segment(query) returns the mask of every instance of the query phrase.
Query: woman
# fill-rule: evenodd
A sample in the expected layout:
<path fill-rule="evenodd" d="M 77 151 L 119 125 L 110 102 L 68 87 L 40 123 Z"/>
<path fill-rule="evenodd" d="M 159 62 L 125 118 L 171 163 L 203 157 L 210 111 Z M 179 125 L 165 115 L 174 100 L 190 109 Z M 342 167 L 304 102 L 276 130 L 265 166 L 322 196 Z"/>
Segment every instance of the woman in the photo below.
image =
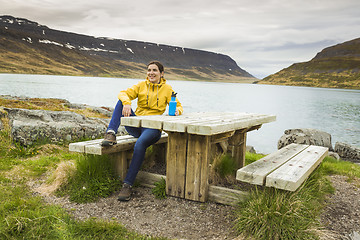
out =
<path fill-rule="evenodd" d="M 132 87 L 120 92 L 118 96 L 119 100 L 115 108 L 104 139 L 101 146 L 110 146 L 116 144 L 116 134 L 120 124 L 121 117 L 150 115 L 160 115 L 164 113 L 168 104 L 169 104 L 173 90 L 163 77 L 164 75 L 164 67 L 159 61 L 152 61 L 147 66 L 147 77 L 145 81 L 142 81 Z M 118 198 L 119 201 L 128 201 L 131 197 L 131 188 L 134 183 L 135 179 L 144 159 L 146 149 L 151 145 L 157 142 L 161 136 L 161 131 L 156 129 L 130 127 L 126 126 L 125 128 L 129 134 L 139 139 L 135 143 L 133 155 L 127 174 L 124 180 L 123 185 Z M 176 98 L 177 104 L 175 115 L 182 115 L 183 109 L 180 102 Z M 131 100 L 137 99 L 137 106 L 135 114 L 131 108 Z"/>

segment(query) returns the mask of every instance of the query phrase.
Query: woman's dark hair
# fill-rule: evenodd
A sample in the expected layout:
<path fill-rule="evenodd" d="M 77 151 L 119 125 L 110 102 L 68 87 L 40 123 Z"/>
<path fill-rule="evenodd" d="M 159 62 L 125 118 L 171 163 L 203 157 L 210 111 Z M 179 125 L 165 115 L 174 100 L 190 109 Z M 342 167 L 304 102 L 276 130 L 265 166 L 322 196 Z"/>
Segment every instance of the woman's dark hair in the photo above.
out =
<path fill-rule="evenodd" d="M 147 67 L 152 64 L 153 64 L 157 65 L 159 70 L 161 73 L 164 72 L 164 66 L 158 61 L 150 61 L 152 62 L 148 63 Z"/>

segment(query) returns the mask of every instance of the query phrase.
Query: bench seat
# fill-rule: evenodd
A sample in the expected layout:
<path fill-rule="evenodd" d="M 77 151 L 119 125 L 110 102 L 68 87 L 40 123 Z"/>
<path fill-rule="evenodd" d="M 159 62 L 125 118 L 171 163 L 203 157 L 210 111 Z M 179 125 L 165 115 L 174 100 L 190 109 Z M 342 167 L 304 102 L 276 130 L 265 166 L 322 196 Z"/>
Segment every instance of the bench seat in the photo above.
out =
<path fill-rule="evenodd" d="M 317 167 L 328 153 L 328 148 L 319 146 L 307 145 L 303 145 L 293 143 L 252 163 L 238 170 L 236 176 L 237 180 L 253 184 L 276 188 L 291 191 L 295 191 Z"/>
<path fill-rule="evenodd" d="M 101 146 L 101 141 L 102 143 L 103 139 L 99 139 L 82 142 L 78 142 L 69 144 L 69 151 L 91 154 L 99 155 L 115 153 L 133 149 L 134 146 L 137 140 L 138 139 L 130 135 L 124 135 L 122 136 L 117 136 L 116 138 L 117 142 L 118 143 L 112 146 Z M 156 144 L 166 143 L 167 141 L 168 136 L 167 134 L 163 132 L 160 139 Z"/>

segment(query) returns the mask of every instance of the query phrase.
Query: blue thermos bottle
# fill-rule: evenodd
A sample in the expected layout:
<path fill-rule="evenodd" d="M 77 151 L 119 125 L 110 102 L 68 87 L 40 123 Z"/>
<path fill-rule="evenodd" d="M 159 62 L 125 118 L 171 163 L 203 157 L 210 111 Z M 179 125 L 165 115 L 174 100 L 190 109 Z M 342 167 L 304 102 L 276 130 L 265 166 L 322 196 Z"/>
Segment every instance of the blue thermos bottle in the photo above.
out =
<path fill-rule="evenodd" d="M 169 103 L 169 115 L 171 116 L 175 116 L 176 108 L 177 107 L 176 96 L 177 93 L 173 92 L 172 91 L 171 100 Z"/>

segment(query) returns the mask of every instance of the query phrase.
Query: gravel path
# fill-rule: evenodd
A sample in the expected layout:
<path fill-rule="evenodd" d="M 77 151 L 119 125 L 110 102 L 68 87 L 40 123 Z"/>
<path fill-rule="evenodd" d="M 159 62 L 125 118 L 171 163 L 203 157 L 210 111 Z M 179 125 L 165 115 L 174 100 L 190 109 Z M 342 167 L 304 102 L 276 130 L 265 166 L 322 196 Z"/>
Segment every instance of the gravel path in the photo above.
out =
<path fill-rule="evenodd" d="M 348 177 L 335 175 L 331 177 L 331 181 L 333 186 L 336 190 L 334 194 L 329 197 L 326 201 L 327 203 L 324 210 L 323 214 L 321 216 L 321 220 L 323 224 L 327 229 L 336 233 L 338 237 L 337 239 L 349 239 L 348 236 L 351 235 L 357 235 L 353 233 L 355 232 L 360 233 L 360 179 L 356 179 L 349 182 L 347 181 Z M 360 240 L 360 238 L 351 238 L 353 239 Z"/>
<path fill-rule="evenodd" d="M 65 198 L 57 198 L 53 196 L 46 196 L 45 200 L 50 203 L 60 205 L 71 212 L 77 219 L 85 219 L 91 217 L 95 217 L 110 220 L 116 220 L 120 222 L 128 228 L 142 234 L 179 239 L 233 239 L 237 236 L 231 228 L 234 217 L 232 214 L 234 207 L 213 203 L 200 203 L 172 197 L 161 200 L 155 199 L 149 188 L 137 187 L 133 197 L 129 202 L 119 202 L 116 195 L 101 199 L 97 202 L 93 203 L 81 204 L 72 203 Z"/>
<path fill-rule="evenodd" d="M 149 188 L 137 187 L 132 200 L 128 202 L 119 202 L 115 194 L 107 198 L 101 199 L 96 203 L 80 204 L 73 203 L 64 198 L 57 198 L 52 195 L 48 196 L 44 195 L 45 201 L 52 204 L 57 204 L 68 210 L 70 213 L 78 219 L 85 219 L 91 217 L 95 217 L 107 220 L 117 220 L 128 228 L 142 234 L 167 237 L 171 239 L 242 239 L 236 237 L 236 233 L 232 230 L 233 215 L 234 207 L 213 203 L 200 203 L 172 197 L 163 200 L 155 199 Z M 350 238 L 349 235 L 360 233 L 360 179 L 348 182 L 347 177 L 341 176 L 331 176 L 330 178 L 336 190 L 334 194 L 329 197 L 323 213 L 320 217 L 320 220 L 332 237 L 326 236 L 321 239 L 354 239 L 358 240 L 358 238 Z"/>

